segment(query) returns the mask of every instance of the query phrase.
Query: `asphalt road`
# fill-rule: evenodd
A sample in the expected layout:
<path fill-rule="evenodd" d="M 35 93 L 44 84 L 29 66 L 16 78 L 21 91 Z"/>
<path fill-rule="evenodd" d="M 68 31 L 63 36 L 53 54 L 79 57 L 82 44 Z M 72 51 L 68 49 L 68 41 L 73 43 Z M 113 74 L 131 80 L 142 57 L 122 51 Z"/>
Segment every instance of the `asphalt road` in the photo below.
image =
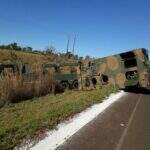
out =
<path fill-rule="evenodd" d="M 136 93 L 127 93 L 126 95 L 109 107 L 106 111 L 101 114 L 71 137 L 68 141 L 58 148 L 58 150 L 150 150 L 150 94 Z"/>

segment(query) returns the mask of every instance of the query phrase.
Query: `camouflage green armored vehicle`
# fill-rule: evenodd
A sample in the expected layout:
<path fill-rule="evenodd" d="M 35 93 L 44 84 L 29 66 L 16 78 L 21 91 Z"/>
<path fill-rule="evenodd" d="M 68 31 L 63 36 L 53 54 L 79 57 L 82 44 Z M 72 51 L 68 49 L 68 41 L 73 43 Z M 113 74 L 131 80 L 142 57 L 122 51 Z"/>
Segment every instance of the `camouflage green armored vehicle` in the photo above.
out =
<path fill-rule="evenodd" d="M 78 75 L 77 70 L 78 66 L 77 62 L 76 64 L 66 64 L 62 65 L 58 64 L 50 63 L 49 64 L 45 64 L 43 65 L 44 71 L 44 73 L 48 73 L 46 72 L 51 71 L 53 72 L 55 81 L 65 89 L 66 88 L 74 89 L 78 88 Z"/>
<path fill-rule="evenodd" d="M 4 76 L 9 73 L 17 74 L 23 77 L 23 80 L 26 82 L 30 82 L 36 79 L 37 79 L 37 75 L 34 73 L 33 72 L 30 66 L 26 63 L 24 63 L 20 61 L 13 62 L 11 61 L 7 61 L 0 63 L 0 75 L 3 76 Z"/>
<path fill-rule="evenodd" d="M 9 73 L 17 73 L 21 74 L 25 72 L 26 66 L 27 65 L 24 65 L 19 62 L 20 63 L 16 62 L 14 62 L 7 60 L 9 61 L 5 61 L 1 63 L 0 64 L 0 74 L 6 75 L 4 74 Z"/>
<path fill-rule="evenodd" d="M 8 71 L 16 73 L 16 72 L 24 78 L 22 79 L 26 82 L 31 82 L 38 79 L 38 73 L 40 76 L 39 71 L 43 74 L 45 74 L 50 71 L 53 73 L 54 80 L 65 89 L 66 88 L 74 89 L 79 88 L 79 89 L 88 88 L 95 88 L 97 84 L 98 85 L 102 85 L 101 86 L 109 84 L 114 84 L 112 85 L 117 86 L 120 88 L 133 87 L 131 86 L 145 87 L 145 88 L 150 86 L 150 67 L 149 63 L 148 52 L 146 49 L 142 48 L 140 49 L 136 49 L 123 53 L 93 60 L 85 61 L 87 60 L 80 61 L 77 63 L 66 64 L 60 65 L 61 64 L 51 63 L 43 64 L 41 68 L 43 68 L 42 69 L 38 71 L 37 75 L 33 68 L 36 68 L 36 69 L 40 68 L 38 65 L 32 68 L 32 67 L 27 64 L 28 63 L 23 63 L 20 61 L 10 62 L 6 62 L 0 63 L 0 75 L 3 74 Z"/>
<path fill-rule="evenodd" d="M 100 84 L 99 76 L 96 71 L 96 66 L 94 62 L 92 61 L 79 61 L 78 64 L 79 68 L 78 66 L 78 77 L 79 89 L 91 89 L 96 88 L 96 84 Z"/>
<path fill-rule="evenodd" d="M 147 50 L 144 48 L 139 48 L 141 49 L 136 49 L 123 53 L 122 53 L 115 55 L 97 59 L 94 62 L 94 64 L 96 68 L 96 74 L 98 81 L 99 79 L 102 85 L 110 83 L 111 84 L 117 85 L 120 88 L 132 87 L 133 86 L 142 87 L 146 88 L 150 86 L 150 70 L 148 54 L 148 50 Z"/>
<path fill-rule="evenodd" d="M 14 72 L 18 71 L 16 66 L 14 64 L 10 63 L 0 63 L 0 74 L 5 74 L 7 72 Z"/>

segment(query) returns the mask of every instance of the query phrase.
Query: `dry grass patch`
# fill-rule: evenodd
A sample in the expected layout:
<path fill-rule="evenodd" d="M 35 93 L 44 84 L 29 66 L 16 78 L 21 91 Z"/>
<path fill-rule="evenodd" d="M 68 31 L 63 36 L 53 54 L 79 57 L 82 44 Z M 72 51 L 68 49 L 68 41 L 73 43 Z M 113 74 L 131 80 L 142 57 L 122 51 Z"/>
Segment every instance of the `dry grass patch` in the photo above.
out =
<path fill-rule="evenodd" d="M 50 62 L 63 64 L 67 62 L 73 63 L 77 61 L 73 59 L 71 59 L 57 55 L 53 54 L 50 55 L 46 54 L 38 54 L 30 52 L 16 51 L 4 49 L 2 51 L 0 48 L 0 61 L 1 63 L 5 61 L 16 61 L 16 59 L 20 60 L 25 63 L 29 63 L 31 65 L 35 63 L 36 62 L 40 63 L 38 64 L 50 63 Z"/>
<path fill-rule="evenodd" d="M 30 99 L 35 97 L 39 97 L 45 95 L 52 92 L 52 88 L 55 83 L 54 82 L 54 77 L 52 72 L 50 72 L 44 75 L 42 72 L 43 71 L 38 70 L 37 76 L 38 74 L 38 79 L 30 81 L 24 81 L 24 77 L 20 75 L 16 74 L 10 73 L 5 74 L 5 76 L 0 75 L 0 106 L 1 106 L 5 103 L 14 103 Z"/>

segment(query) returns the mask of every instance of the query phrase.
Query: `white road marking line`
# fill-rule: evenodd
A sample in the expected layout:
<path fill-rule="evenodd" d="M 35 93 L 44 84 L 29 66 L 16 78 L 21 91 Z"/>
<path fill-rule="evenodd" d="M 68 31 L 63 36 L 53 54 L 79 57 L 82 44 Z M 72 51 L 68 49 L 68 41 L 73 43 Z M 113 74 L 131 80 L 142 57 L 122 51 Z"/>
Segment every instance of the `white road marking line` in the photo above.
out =
<path fill-rule="evenodd" d="M 142 95 L 140 95 L 140 96 L 133 111 L 129 119 L 129 121 L 126 128 L 125 129 L 117 145 L 115 150 L 120 150 L 124 141 L 125 137 L 126 137 L 128 130 L 131 124 L 133 119 L 138 106 L 140 101 L 142 97 Z"/>
<path fill-rule="evenodd" d="M 21 150 L 27 149 L 34 150 L 54 150 L 60 146 L 62 144 L 80 129 L 96 117 L 112 104 L 117 101 L 123 100 L 120 98 L 127 95 L 128 94 L 122 91 L 121 91 L 115 94 L 112 94 L 101 103 L 97 104 L 95 104 L 82 112 L 74 116 L 74 117 L 67 121 L 58 125 L 57 128 L 57 130 L 52 130 L 48 132 L 47 133 L 48 136 L 44 139 L 40 141 L 36 145 L 31 148 L 26 148 L 28 145 L 23 146 L 25 147 L 21 147 Z"/>

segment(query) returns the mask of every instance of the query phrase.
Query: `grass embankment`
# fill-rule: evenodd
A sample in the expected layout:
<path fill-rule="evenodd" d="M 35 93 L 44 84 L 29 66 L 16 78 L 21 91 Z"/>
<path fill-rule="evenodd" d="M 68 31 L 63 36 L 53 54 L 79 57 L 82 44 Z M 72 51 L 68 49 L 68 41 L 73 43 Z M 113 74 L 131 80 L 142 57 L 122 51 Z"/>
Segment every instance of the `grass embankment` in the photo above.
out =
<path fill-rule="evenodd" d="M 21 143 L 22 139 L 34 139 L 40 132 L 41 131 L 45 131 L 46 129 L 50 129 L 55 128 L 57 124 L 76 113 L 81 112 L 81 111 L 95 103 L 101 102 L 103 98 L 107 96 L 111 93 L 117 90 L 112 87 L 102 87 L 104 88 L 88 91 L 66 91 L 65 93 L 56 95 L 56 96 L 52 95 L 48 95 L 44 97 L 39 98 L 35 98 L 31 100 L 19 103 L 4 107 L 0 110 L 0 149 L 11 149 L 17 145 Z"/>
<path fill-rule="evenodd" d="M 36 53 L 38 54 L 31 52 L 15 51 L 4 49 L 2 51 L 0 48 L 0 63 L 4 62 L 9 60 L 10 62 L 13 61 L 11 62 L 18 60 L 22 60 L 22 62 L 27 63 L 31 65 L 32 65 L 38 62 L 39 64 L 50 63 L 50 62 L 63 64 L 67 62 L 70 63 L 76 62 L 75 60 L 70 58 L 71 59 L 61 56 L 60 56 L 56 54 L 44 54 Z"/>

